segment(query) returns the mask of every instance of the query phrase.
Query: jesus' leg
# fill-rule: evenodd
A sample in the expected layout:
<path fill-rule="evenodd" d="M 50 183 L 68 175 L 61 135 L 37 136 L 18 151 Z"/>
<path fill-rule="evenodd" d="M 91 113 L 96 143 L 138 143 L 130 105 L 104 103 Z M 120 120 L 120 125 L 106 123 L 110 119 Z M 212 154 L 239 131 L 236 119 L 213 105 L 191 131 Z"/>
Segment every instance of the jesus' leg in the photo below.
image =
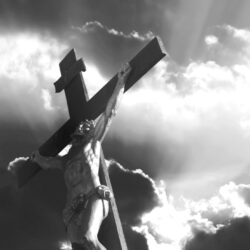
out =
<path fill-rule="evenodd" d="M 99 241 L 97 237 L 102 221 L 106 218 L 109 209 L 109 205 L 107 200 L 101 199 L 96 196 L 92 196 L 89 200 L 86 209 L 84 209 L 79 217 L 80 221 L 80 226 L 78 227 L 77 238 L 77 244 L 73 243 L 72 246 L 74 250 L 106 250 L 106 249 Z"/>

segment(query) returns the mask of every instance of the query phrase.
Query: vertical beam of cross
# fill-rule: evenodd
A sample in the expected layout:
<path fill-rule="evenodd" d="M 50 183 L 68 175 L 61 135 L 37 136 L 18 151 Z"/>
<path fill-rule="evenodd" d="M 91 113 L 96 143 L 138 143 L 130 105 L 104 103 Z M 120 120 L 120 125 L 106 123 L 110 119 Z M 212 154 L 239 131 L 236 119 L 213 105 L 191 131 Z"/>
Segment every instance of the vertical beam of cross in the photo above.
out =
<path fill-rule="evenodd" d="M 82 59 L 76 60 L 76 55 L 74 49 L 72 49 L 59 64 L 60 69 L 62 77 L 60 77 L 58 81 L 54 83 L 57 93 L 64 89 L 66 97 L 68 108 L 69 115 L 72 122 L 76 123 L 76 127 L 82 118 L 82 114 L 86 112 L 86 107 L 89 100 L 88 92 L 87 91 L 82 74 L 79 73 L 82 71 L 86 71 L 86 68 Z"/>
<path fill-rule="evenodd" d="M 83 118 L 82 115 L 85 111 L 86 114 L 86 105 L 89 99 L 88 93 L 82 76 L 80 72 L 86 70 L 82 59 L 76 60 L 76 55 L 74 50 L 71 50 L 60 63 L 60 70 L 62 75 L 59 80 L 55 84 L 56 92 L 60 92 L 60 90 L 64 89 L 67 101 L 69 114 L 70 114 L 70 119 L 74 124 L 78 124 Z M 115 228 L 109 229 L 109 231 L 112 230 L 113 240 L 114 240 L 113 244 L 112 249 L 117 250 L 127 250 L 127 246 L 120 219 L 115 199 L 113 196 L 110 201 L 111 209 L 111 220 L 114 221 Z M 100 175 L 101 183 L 109 187 L 112 192 L 112 187 L 109 176 L 107 167 L 105 163 L 103 152 L 101 152 L 100 167 Z M 77 65 L 81 65 L 81 67 L 77 67 Z"/>
<path fill-rule="evenodd" d="M 114 195 L 112 198 L 111 196 L 110 202 L 112 213 L 110 214 L 113 224 L 115 224 L 115 230 L 119 238 L 119 242 L 117 241 L 113 243 L 115 244 L 111 246 L 107 249 L 111 249 L 117 250 L 119 249 L 126 250 L 128 249 L 123 230 L 119 214 L 116 202 Z M 109 187 L 109 188 L 113 195 L 114 194 L 111 183 L 109 175 L 107 166 L 106 165 L 104 155 L 102 150 L 101 153 L 101 157 L 100 161 L 101 165 L 101 170 L 100 174 L 101 182 L 102 182 Z M 111 237 L 112 234 L 112 230 L 110 227 L 107 232 Z"/>

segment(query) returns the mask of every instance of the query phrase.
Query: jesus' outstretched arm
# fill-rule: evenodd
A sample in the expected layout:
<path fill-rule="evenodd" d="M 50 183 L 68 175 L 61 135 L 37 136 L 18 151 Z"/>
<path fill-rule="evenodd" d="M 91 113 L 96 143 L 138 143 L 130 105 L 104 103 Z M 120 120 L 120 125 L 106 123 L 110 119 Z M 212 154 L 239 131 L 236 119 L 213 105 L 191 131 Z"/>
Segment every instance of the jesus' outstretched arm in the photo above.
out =
<path fill-rule="evenodd" d="M 131 67 L 127 62 L 119 72 L 118 75 L 118 80 L 111 97 L 110 98 L 107 105 L 106 110 L 102 114 L 98 120 L 95 127 L 93 139 L 93 141 L 94 145 L 96 141 L 98 141 L 102 142 L 109 127 L 111 123 L 112 118 L 114 117 L 117 111 L 118 105 L 120 101 L 124 91 L 124 87 L 127 79 L 131 71 Z"/>
<path fill-rule="evenodd" d="M 30 158 L 31 161 L 37 162 L 42 169 L 49 169 L 53 168 L 62 169 L 62 157 L 58 156 L 52 157 L 45 157 L 41 155 L 40 154 L 38 150 L 34 152 Z"/>

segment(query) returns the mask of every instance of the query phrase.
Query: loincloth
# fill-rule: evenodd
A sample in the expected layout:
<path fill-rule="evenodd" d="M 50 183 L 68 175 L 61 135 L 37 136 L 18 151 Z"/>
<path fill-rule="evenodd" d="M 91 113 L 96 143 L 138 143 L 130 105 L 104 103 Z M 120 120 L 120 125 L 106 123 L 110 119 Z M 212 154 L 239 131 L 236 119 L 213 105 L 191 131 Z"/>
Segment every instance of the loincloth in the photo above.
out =
<path fill-rule="evenodd" d="M 63 220 L 66 227 L 70 224 L 72 220 L 77 219 L 80 214 L 83 210 L 87 208 L 88 202 L 91 197 L 95 195 L 100 199 L 104 199 L 109 201 L 112 196 L 112 194 L 108 187 L 104 185 L 100 185 L 89 192 L 90 193 L 84 194 L 80 194 L 72 200 L 71 204 L 64 209 L 63 212 Z"/>

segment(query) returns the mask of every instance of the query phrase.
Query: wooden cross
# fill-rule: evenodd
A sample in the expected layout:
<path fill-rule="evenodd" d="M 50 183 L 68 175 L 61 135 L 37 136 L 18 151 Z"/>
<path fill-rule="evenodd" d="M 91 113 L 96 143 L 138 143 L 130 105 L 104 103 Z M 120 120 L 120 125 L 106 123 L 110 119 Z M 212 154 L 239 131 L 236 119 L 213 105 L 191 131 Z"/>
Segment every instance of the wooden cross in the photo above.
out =
<path fill-rule="evenodd" d="M 70 119 L 43 144 L 39 148 L 39 152 L 44 156 L 56 156 L 65 146 L 69 144 L 71 139 L 70 136 L 82 120 L 89 119 L 94 120 L 104 111 L 118 79 L 117 74 L 93 97 L 89 100 L 87 90 L 82 75 L 79 73 L 86 70 L 84 63 L 82 59 L 77 60 L 76 55 L 74 50 L 71 50 L 60 63 L 61 77 L 54 84 L 57 93 L 64 90 L 66 96 Z M 125 90 L 126 91 L 141 77 L 160 60 L 165 56 L 163 48 L 155 37 L 149 44 L 145 47 L 129 62 L 133 70 L 126 81 Z M 122 250 L 127 250 L 127 247 L 122 228 L 115 200 L 113 197 L 111 200 L 111 216 L 116 226 L 115 228 L 115 232 L 111 232 L 113 239 L 116 239 L 115 244 L 111 249 Z M 31 162 L 28 162 L 27 166 L 20 168 L 17 173 L 19 187 L 23 186 L 25 183 L 41 169 L 38 165 Z M 107 185 L 112 192 L 112 188 L 108 172 L 105 162 L 104 157 L 102 152 L 101 157 L 100 176 L 102 184 Z"/>

